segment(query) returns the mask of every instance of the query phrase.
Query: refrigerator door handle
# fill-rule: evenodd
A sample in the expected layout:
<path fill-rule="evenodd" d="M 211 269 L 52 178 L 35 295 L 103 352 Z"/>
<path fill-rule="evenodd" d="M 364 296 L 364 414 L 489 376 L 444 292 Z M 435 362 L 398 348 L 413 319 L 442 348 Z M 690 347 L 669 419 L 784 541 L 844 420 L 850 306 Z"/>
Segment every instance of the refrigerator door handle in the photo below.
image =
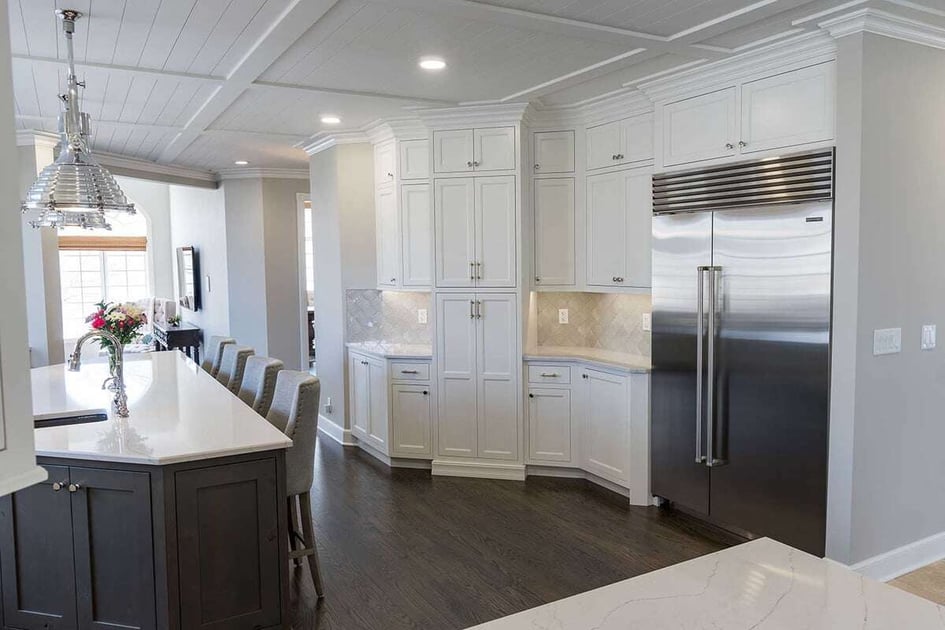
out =
<path fill-rule="evenodd" d="M 698 464 L 706 463 L 707 459 L 703 449 L 702 425 L 703 421 L 703 395 L 704 387 L 703 383 L 704 373 L 703 359 L 704 355 L 705 317 L 704 305 L 705 301 L 705 273 L 710 267 L 700 266 L 697 269 L 696 350 L 696 417 L 695 434 L 696 438 L 695 461 Z"/>
<path fill-rule="evenodd" d="M 715 359 L 716 339 L 718 332 L 718 324 L 720 284 L 722 266 L 713 266 L 706 269 L 711 272 L 709 286 L 708 299 L 710 311 L 708 319 L 707 344 L 707 367 L 708 379 L 706 396 L 707 418 L 707 452 L 706 465 L 710 467 L 724 465 L 727 461 L 715 457 L 715 443 L 716 400 L 716 370 Z"/>

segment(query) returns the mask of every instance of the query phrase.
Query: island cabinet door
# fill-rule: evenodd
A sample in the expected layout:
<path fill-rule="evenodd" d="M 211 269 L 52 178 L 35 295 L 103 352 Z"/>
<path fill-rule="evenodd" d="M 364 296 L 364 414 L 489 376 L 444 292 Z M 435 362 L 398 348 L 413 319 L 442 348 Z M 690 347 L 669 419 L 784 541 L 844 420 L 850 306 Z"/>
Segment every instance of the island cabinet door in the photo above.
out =
<path fill-rule="evenodd" d="M 154 577 L 150 475 L 142 472 L 71 467 L 69 493 L 72 498 L 73 543 L 75 555 L 76 594 L 78 626 L 81 630 L 112 630 L 116 628 L 150 630 L 156 627 L 155 581 Z"/>
<path fill-rule="evenodd" d="M 239 630 L 276 627 L 282 624 L 280 573 L 283 569 L 279 546 L 282 535 L 279 528 L 280 505 L 285 506 L 285 497 L 280 495 L 276 460 L 271 458 L 215 466 L 208 468 L 180 471 L 175 474 L 177 550 L 179 574 L 181 628 L 189 630 Z"/>
<path fill-rule="evenodd" d="M 67 489 L 69 476 L 67 467 L 45 466 L 49 474 L 48 480 L 0 499 L 0 566 L 2 578 L 3 627 L 26 630 L 67 630 L 77 628 L 76 615 L 76 594 L 70 495 Z"/>

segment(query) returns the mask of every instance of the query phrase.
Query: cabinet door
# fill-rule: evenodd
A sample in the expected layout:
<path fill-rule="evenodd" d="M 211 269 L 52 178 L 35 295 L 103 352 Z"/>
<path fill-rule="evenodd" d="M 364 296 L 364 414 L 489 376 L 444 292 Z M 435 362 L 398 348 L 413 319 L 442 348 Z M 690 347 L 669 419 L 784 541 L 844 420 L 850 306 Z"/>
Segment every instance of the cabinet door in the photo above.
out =
<path fill-rule="evenodd" d="M 618 153 L 624 157 L 619 161 L 626 163 L 631 163 L 652 160 L 654 156 L 654 122 L 652 114 L 645 114 L 620 121 L 622 149 Z"/>
<path fill-rule="evenodd" d="M 372 357 L 367 360 L 367 369 L 369 384 L 369 431 L 367 437 L 368 442 L 377 449 L 386 454 L 388 450 L 388 436 L 389 432 L 388 417 L 387 382 L 386 362 Z"/>
<path fill-rule="evenodd" d="M 514 170 L 516 166 L 515 155 L 515 127 L 503 127 L 499 128 L 474 129 L 474 167 L 478 171 Z"/>
<path fill-rule="evenodd" d="M 629 378 L 589 369 L 584 371 L 585 390 L 584 401 L 585 411 L 584 436 L 582 447 L 585 468 L 591 472 L 616 483 L 626 485 L 628 481 L 629 459 L 629 400 L 628 379 Z"/>
<path fill-rule="evenodd" d="M 430 196 L 430 188 L 428 184 L 413 184 L 401 186 L 401 225 L 402 231 L 401 254 L 403 265 L 401 284 L 406 287 L 430 287 L 433 283 L 432 273 L 433 255 L 432 211 Z"/>
<path fill-rule="evenodd" d="M 475 457 L 478 451 L 477 440 L 477 399 L 476 334 L 474 314 L 475 294 L 441 294 L 436 294 L 437 320 L 437 403 L 438 407 L 437 428 L 437 455 L 445 457 Z"/>
<path fill-rule="evenodd" d="M 392 439 L 391 454 L 400 457 L 432 457 L 431 397 L 428 385 L 393 385 L 391 390 L 392 402 L 391 433 Z"/>
<path fill-rule="evenodd" d="M 349 375 L 351 386 L 350 404 L 351 408 L 350 413 L 352 432 L 358 438 L 367 439 L 370 429 L 370 376 L 366 359 L 360 355 L 351 354 L 349 358 Z"/>
<path fill-rule="evenodd" d="M 518 375 L 521 370 L 521 360 L 516 351 L 516 325 L 519 317 L 514 294 L 477 294 L 476 320 L 478 324 L 477 366 L 478 370 L 478 453 L 480 457 L 496 459 L 516 459 L 518 455 Z"/>
<path fill-rule="evenodd" d="M 829 62 L 742 84 L 742 95 L 741 152 L 748 153 L 829 140 L 834 136 L 835 102 L 835 62 Z"/>
<path fill-rule="evenodd" d="M 150 475 L 143 472 L 81 468 L 73 467 L 70 471 L 70 480 L 79 489 L 71 495 L 77 593 L 77 611 L 79 627 L 85 629 L 110 630 L 121 628 L 151 629 L 156 627 L 155 583 L 154 579 Z"/>
<path fill-rule="evenodd" d="M 536 174 L 555 173 L 570 173 L 574 171 L 574 130 L 554 132 L 535 132 L 534 137 L 534 162 L 533 169 Z"/>
<path fill-rule="evenodd" d="M 612 122 L 587 128 L 586 137 L 587 169 L 594 169 L 612 166 L 617 163 L 616 157 L 622 150 L 620 122 Z"/>
<path fill-rule="evenodd" d="M 736 119 L 736 89 L 732 87 L 668 104 L 662 107 L 662 161 L 664 166 L 685 164 L 735 155 L 735 147 L 737 130 Z"/>
<path fill-rule="evenodd" d="M 285 531 L 280 528 L 280 514 L 285 515 L 285 486 L 279 483 L 276 458 L 261 458 L 255 460 L 184 471 L 175 473 L 178 565 L 180 588 L 180 627 L 190 630 L 231 630 L 289 626 L 282 618 L 280 576 L 287 559 L 279 545 L 287 545 Z"/>
<path fill-rule="evenodd" d="M 476 221 L 474 180 L 471 178 L 437 179 L 434 186 L 434 218 L 436 263 L 435 267 L 437 287 L 470 287 L 475 285 L 476 237 Z"/>
<path fill-rule="evenodd" d="M 377 189 L 375 197 L 376 231 L 377 284 L 382 287 L 396 287 L 400 273 L 399 266 L 399 231 L 395 191 L 393 185 L 388 185 Z"/>
<path fill-rule="evenodd" d="M 480 287 L 514 287 L 516 283 L 516 222 L 515 177 L 511 176 L 475 178 L 476 236 L 476 284 Z"/>
<path fill-rule="evenodd" d="M 70 493 L 64 488 L 58 491 L 53 490 L 53 482 L 67 485 L 69 481 L 68 467 L 44 466 L 49 474 L 48 480 L 0 499 L 0 583 L 2 587 L 3 626 L 28 630 L 68 630 L 77 628 L 75 574 Z"/>
<path fill-rule="evenodd" d="M 376 145 L 374 149 L 375 185 L 380 186 L 394 183 L 394 166 L 395 150 L 393 141 L 387 143 Z"/>
<path fill-rule="evenodd" d="M 433 131 L 434 172 L 443 173 L 465 172 L 474 170 L 473 165 L 473 129 L 463 130 Z"/>
<path fill-rule="evenodd" d="M 530 388 L 528 396 L 529 458 L 536 461 L 559 462 L 571 462 L 571 393 L 569 389 L 542 388 Z"/>
<path fill-rule="evenodd" d="M 646 288 L 651 287 L 651 264 L 652 252 L 651 247 L 652 225 L 652 175 L 649 169 L 626 171 L 624 182 L 627 224 L 627 267 L 624 283 L 618 283 L 622 286 Z"/>
<path fill-rule="evenodd" d="M 617 279 L 623 276 L 627 267 L 627 223 L 626 219 L 624 173 L 616 172 L 587 177 L 586 233 L 587 239 L 586 253 L 587 257 L 587 283 L 591 285 L 604 286 L 620 286 Z"/>
<path fill-rule="evenodd" d="M 427 179 L 429 176 L 429 142 L 426 140 L 410 140 L 400 142 L 400 147 L 399 156 L 400 158 L 399 169 L 400 180 L 410 180 Z"/>
<path fill-rule="evenodd" d="M 535 281 L 543 285 L 573 285 L 575 281 L 575 222 L 574 178 L 556 178 L 554 179 L 538 179 L 534 180 L 535 192 L 534 206 L 535 212 Z"/>

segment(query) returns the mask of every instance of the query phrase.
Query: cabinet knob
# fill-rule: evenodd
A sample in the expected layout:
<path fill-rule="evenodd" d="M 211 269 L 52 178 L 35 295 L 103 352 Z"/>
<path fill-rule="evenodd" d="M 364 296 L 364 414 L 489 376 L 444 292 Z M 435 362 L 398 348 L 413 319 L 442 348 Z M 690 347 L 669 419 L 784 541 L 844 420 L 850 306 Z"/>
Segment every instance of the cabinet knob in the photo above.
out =
<path fill-rule="evenodd" d="M 534 394 L 530 393 L 528 395 L 529 398 L 534 398 Z"/>
<path fill-rule="evenodd" d="M 479 167 L 480 165 L 481 164 L 477 161 L 473 161 L 473 163 L 472 163 L 474 167 Z"/>
<path fill-rule="evenodd" d="M 585 373 L 583 374 L 582 375 L 582 379 L 587 379 L 589 378 L 587 374 Z"/>
<path fill-rule="evenodd" d="M 81 489 L 81 485 L 77 483 L 72 483 L 68 485 L 68 489 L 70 493 L 74 493 Z"/>
<path fill-rule="evenodd" d="M 67 482 L 54 482 L 52 485 L 52 489 L 57 492 L 61 490 L 65 487 L 67 486 Z"/>
<path fill-rule="evenodd" d="M 392 284 L 396 282 L 396 278 L 391 278 L 390 281 Z"/>
<path fill-rule="evenodd" d="M 473 162 L 471 161 L 467 161 L 467 163 L 466 163 L 468 168 L 472 168 L 473 166 Z"/>
<path fill-rule="evenodd" d="M 535 282 L 537 283 L 540 283 L 541 280 L 540 277 L 536 276 L 535 278 Z"/>
<path fill-rule="evenodd" d="M 536 163 L 534 166 L 535 171 L 536 170 L 540 170 L 540 164 Z"/>
<path fill-rule="evenodd" d="M 423 390 L 422 394 L 425 396 L 429 395 L 429 392 L 427 390 Z"/>
<path fill-rule="evenodd" d="M 617 160 L 617 155 L 615 154 L 612 155 L 612 160 Z"/>
<path fill-rule="evenodd" d="M 741 148 L 747 147 L 748 145 L 747 143 L 743 141 L 739 141 L 737 145 Z"/>
<path fill-rule="evenodd" d="M 393 176 L 394 176 L 392 172 L 388 172 L 387 175 L 389 178 L 393 178 Z"/>
<path fill-rule="evenodd" d="M 734 149 L 734 145 L 731 143 L 726 143 L 725 148 L 729 150 L 730 150 Z"/>
<path fill-rule="evenodd" d="M 622 154 L 617 154 L 616 157 L 617 160 L 622 160 L 624 159 L 624 155 Z"/>

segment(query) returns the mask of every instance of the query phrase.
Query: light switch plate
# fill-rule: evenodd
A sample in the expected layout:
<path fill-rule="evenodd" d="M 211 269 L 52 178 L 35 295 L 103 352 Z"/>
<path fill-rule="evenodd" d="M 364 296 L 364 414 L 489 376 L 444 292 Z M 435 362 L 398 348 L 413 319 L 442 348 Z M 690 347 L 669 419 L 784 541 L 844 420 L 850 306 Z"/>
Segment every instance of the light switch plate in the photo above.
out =
<path fill-rule="evenodd" d="M 873 352 L 874 356 L 893 354 L 901 352 L 902 347 L 901 342 L 901 328 L 890 328 L 888 329 L 878 329 L 874 330 L 874 337 Z"/>
<path fill-rule="evenodd" d="M 428 321 L 428 313 L 427 309 L 418 309 L 417 313 L 418 317 L 418 323 L 422 324 L 426 324 Z"/>
<path fill-rule="evenodd" d="M 652 317 L 651 313 L 642 313 L 642 330 L 645 332 L 652 332 Z"/>
<path fill-rule="evenodd" d="M 921 333 L 921 350 L 933 350 L 936 346 L 936 325 L 923 325 Z"/>
<path fill-rule="evenodd" d="M 569 309 L 558 309 L 558 324 L 569 324 Z"/>

